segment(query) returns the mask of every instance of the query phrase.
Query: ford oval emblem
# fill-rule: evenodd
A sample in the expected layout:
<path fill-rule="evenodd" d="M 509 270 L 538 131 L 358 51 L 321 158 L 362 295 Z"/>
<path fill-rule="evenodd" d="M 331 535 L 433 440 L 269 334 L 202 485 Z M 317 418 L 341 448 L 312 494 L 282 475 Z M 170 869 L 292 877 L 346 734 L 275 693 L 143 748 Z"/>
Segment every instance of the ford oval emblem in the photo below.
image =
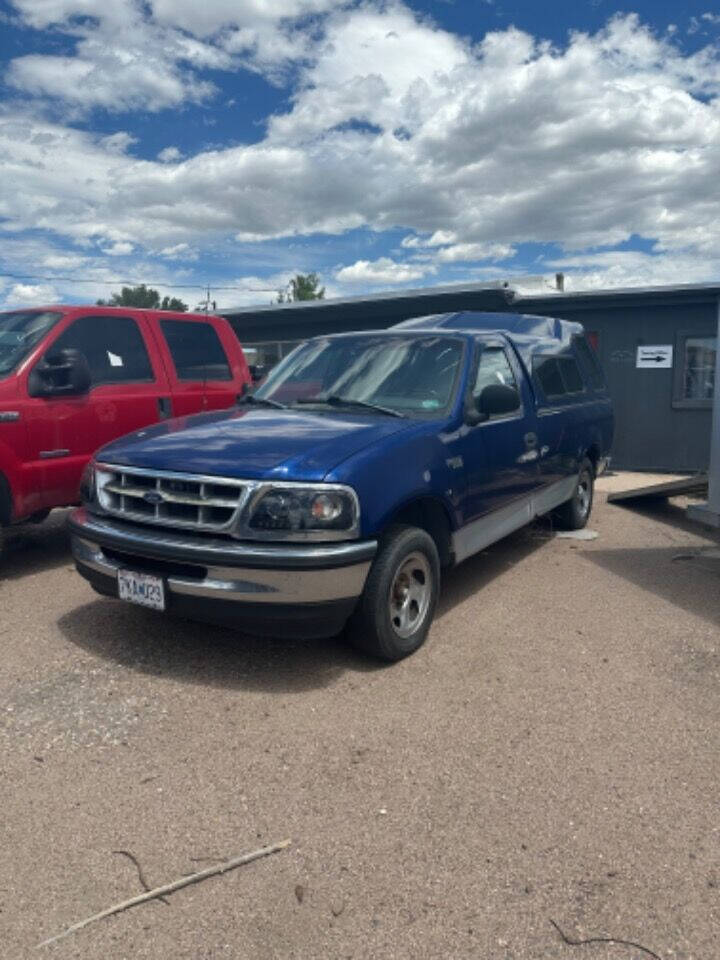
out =
<path fill-rule="evenodd" d="M 163 503 L 165 499 L 161 492 L 155 491 L 148 491 L 143 494 L 143 500 L 148 503 L 154 505 Z"/>

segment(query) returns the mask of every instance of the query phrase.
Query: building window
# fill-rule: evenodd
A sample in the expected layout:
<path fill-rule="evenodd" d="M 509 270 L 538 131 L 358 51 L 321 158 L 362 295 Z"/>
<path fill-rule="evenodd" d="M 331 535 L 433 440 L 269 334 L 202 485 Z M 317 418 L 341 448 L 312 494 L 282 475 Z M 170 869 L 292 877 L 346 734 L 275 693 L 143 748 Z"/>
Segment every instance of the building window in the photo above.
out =
<path fill-rule="evenodd" d="M 685 342 L 685 347 L 683 373 L 683 399 L 700 400 L 713 398 L 716 357 L 716 338 L 704 337 L 688 337 Z"/>
<path fill-rule="evenodd" d="M 717 337 L 682 331 L 678 336 L 677 358 L 675 370 L 673 406 L 700 409 L 711 407 L 714 393 L 717 344 Z"/>

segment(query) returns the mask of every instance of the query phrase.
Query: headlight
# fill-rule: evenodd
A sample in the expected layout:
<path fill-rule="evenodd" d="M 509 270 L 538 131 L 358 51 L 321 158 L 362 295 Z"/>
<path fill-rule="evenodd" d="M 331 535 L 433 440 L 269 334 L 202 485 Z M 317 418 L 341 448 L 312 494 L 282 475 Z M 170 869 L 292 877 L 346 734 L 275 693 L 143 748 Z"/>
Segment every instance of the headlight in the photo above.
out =
<path fill-rule="evenodd" d="M 260 492 L 250 507 L 248 527 L 259 534 L 280 539 L 285 535 L 311 539 L 336 539 L 357 537 L 359 530 L 359 507 L 356 494 L 352 489 L 333 485 L 305 486 L 287 483 L 271 486 Z"/>

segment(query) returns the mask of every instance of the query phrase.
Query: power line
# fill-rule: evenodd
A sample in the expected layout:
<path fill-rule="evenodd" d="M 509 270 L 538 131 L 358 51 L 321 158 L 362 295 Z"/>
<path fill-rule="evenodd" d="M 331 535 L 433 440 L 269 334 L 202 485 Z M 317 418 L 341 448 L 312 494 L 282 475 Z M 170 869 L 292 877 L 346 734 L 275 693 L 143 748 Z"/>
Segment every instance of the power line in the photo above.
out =
<path fill-rule="evenodd" d="M 65 276 L 26 275 L 5 272 L 0 272 L 0 276 L 20 280 L 32 280 L 48 282 L 79 283 L 96 284 L 114 286 L 121 285 L 132 286 L 149 285 L 155 287 L 162 287 L 170 289 L 192 289 L 207 290 L 207 284 L 189 284 L 169 283 L 161 281 L 147 280 L 142 281 L 132 280 L 102 280 L 94 278 L 88 278 Z M 212 284 L 212 290 L 250 292 L 277 292 L 277 288 L 273 287 L 262 288 L 258 287 L 226 286 L 217 286 Z"/>

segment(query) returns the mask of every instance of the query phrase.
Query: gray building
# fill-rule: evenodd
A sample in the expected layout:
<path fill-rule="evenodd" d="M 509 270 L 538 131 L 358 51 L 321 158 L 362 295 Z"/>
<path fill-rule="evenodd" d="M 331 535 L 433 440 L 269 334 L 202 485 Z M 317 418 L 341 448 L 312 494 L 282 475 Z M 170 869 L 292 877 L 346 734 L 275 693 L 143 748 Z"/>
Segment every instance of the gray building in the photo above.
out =
<path fill-rule="evenodd" d="M 229 319 L 244 347 L 254 349 L 258 363 L 273 364 L 296 344 L 309 337 L 340 331 L 386 328 L 410 317 L 463 310 L 496 310 L 540 314 L 581 322 L 599 355 L 615 405 L 617 423 L 612 464 L 624 469 L 677 472 L 706 471 L 709 461 L 720 291 L 719 284 L 627 289 L 520 296 L 507 287 L 482 285 L 441 287 L 340 300 L 314 301 L 221 311 Z"/>

